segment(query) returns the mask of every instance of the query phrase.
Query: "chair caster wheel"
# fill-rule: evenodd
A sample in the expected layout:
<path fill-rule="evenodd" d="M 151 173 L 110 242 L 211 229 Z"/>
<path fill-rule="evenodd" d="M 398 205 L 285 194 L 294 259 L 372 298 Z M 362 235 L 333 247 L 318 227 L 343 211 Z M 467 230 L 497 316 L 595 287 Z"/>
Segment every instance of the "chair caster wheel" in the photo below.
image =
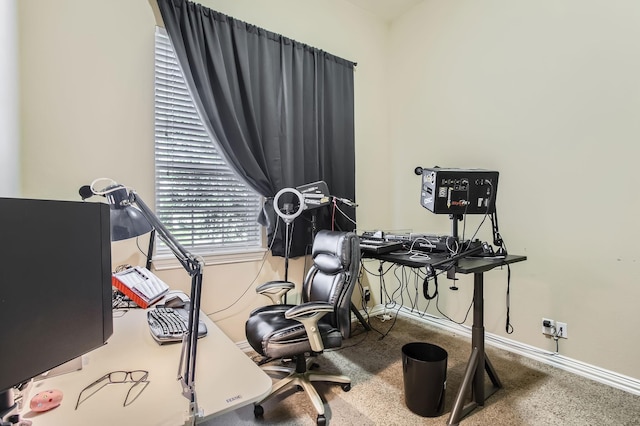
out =
<path fill-rule="evenodd" d="M 255 405 L 254 408 L 254 416 L 257 417 L 262 417 L 264 413 L 264 410 L 262 406 L 260 405 Z"/>
<path fill-rule="evenodd" d="M 323 415 L 318 415 L 317 420 L 317 425 L 320 426 L 325 426 L 326 424 L 326 417 Z"/>
<path fill-rule="evenodd" d="M 349 383 L 347 384 L 345 384 L 341 385 L 343 391 L 345 392 L 349 392 L 351 389 L 351 384 Z"/>

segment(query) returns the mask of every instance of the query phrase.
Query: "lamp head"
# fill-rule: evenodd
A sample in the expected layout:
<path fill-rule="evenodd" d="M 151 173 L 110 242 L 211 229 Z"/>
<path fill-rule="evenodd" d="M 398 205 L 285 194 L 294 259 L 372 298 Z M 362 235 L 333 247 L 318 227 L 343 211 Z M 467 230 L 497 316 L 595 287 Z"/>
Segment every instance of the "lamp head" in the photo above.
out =
<path fill-rule="evenodd" d="M 153 227 L 139 209 L 134 206 L 135 198 L 134 194 L 128 192 L 124 186 L 116 184 L 106 188 L 104 190 L 110 209 L 111 231 L 111 241 L 118 241 L 136 237 L 152 231 Z"/>

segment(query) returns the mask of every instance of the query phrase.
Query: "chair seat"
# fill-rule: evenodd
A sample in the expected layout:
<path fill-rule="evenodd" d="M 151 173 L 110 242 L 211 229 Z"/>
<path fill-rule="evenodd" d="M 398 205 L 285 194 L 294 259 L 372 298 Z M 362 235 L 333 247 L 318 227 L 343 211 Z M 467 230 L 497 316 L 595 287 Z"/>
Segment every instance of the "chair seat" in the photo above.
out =
<path fill-rule="evenodd" d="M 279 308 L 286 305 L 277 305 L 277 309 L 260 312 L 250 316 L 246 324 L 246 334 L 248 342 L 255 351 L 264 356 L 271 358 L 276 358 L 289 356 L 293 353 L 301 353 L 312 352 L 309 340 L 304 327 L 298 320 L 286 319 Z M 319 321 L 318 327 L 325 349 L 340 347 L 342 343 L 342 332 L 327 322 Z"/>

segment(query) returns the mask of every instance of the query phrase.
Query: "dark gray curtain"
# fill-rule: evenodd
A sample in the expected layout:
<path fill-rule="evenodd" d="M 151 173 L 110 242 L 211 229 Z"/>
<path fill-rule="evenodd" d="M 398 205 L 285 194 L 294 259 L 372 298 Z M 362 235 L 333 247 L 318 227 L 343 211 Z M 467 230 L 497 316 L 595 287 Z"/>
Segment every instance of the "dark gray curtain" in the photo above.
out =
<path fill-rule="evenodd" d="M 204 123 L 217 140 L 228 162 L 251 187 L 267 198 L 262 223 L 267 225 L 269 238 L 275 238 L 272 249 L 274 254 L 283 255 L 283 226 L 279 227 L 279 235 L 273 235 L 275 218 L 271 199 L 280 189 L 322 180 L 326 182 L 333 196 L 355 200 L 355 169 L 353 77 L 354 63 L 185 0 L 157 0 L 168 34 Z M 331 220 L 329 206 L 302 214 L 294 223 L 290 257 L 304 254 L 309 245 L 311 213 L 316 215 L 318 229 L 329 227 Z M 353 224 L 336 214 L 336 228 L 353 230 Z M 341 206 L 353 219 L 356 215 L 352 208 Z"/>

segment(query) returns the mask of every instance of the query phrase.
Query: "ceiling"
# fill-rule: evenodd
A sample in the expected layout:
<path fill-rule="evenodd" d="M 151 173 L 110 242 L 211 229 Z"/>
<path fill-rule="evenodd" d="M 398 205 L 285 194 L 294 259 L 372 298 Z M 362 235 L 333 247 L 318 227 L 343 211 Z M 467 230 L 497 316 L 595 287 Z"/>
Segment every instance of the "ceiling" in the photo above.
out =
<path fill-rule="evenodd" d="M 398 17 L 423 0 L 345 0 L 359 7 L 372 13 L 386 21 L 390 21 Z"/>

